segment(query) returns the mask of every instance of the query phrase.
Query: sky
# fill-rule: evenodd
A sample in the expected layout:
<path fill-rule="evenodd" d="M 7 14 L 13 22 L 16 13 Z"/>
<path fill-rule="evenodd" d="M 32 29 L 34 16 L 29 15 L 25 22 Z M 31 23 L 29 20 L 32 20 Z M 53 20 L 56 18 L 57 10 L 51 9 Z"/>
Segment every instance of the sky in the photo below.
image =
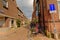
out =
<path fill-rule="evenodd" d="M 24 15 L 29 19 L 32 17 L 33 5 L 33 0 L 16 0 L 17 3 L 19 8 L 23 11 Z"/>

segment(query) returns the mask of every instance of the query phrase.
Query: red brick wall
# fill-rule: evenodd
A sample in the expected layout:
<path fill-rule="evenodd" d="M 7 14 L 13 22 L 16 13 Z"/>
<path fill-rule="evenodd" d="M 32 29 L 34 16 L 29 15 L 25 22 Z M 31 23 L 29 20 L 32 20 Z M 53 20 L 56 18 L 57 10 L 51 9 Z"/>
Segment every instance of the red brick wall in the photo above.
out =
<path fill-rule="evenodd" d="M 48 21 L 51 21 L 52 19 L 51 15 L 53 14 L 50 14 L 49 11 L 49 4 L 54 4 L 56 8 L 56 12 L 54 14 L 54 16 L 53 16 L 55 21 L 59 21 L 59 19 L 58 15 L 59 17 L 58 13 L 58 9 L 57 0 L 52 1 L 54 0 L 47 0 L 47 4 L 48 16 Z M 50 22 L 48 23 L 49 31 L 53 31 L 52 32 L 54 31 L 54 27 L 53 22 Z M 60 29 L 59 31 L 60 27 L 60 22 L 55 22 L 56 28 L 57 31 L 60 32 Z"/>
<path fill-rule="evenodd" d="M 54 16 L 54 20 L 57 21 L 55 23 L 57 32 L 60 32 L 60 24 L 59 20 L 58 9 L 57 0 L 44 0 L 42 5 L 42 0 L 41 2 L 41 0 L 40 0 L 40 4 L 41 8 L 40 12 L 42 13 L 39 13 L 43 15 L 42 12 L 43 14 L 42 10 L 43 10 L 42 6 L 43 4 L 44 6 L 44 15 L 45 25 L 46 27 L 45 28 L 49 31 L 53 32 L 54 30 L 53 31 L 54 28 L 51 15 L 50 13 L 49 6 L 50 4 L 54 4 L 56 8 L 56 13 L 55 11 L 53 18 Z M 35 9 L 35 4 L 33 4 L 34 10 L 32 14 L 32 18 L 36 18 L 36 13 L 35 15 L 36 11 L 35 13 L 36 9 L 35 11 L 36 7 Z M 39 19 L 42 21 L 42 18 Z"/>
<path fill-rule="evenodd" d="M 4 12 L 4 14 L 9 16 L 13 18 L 13 17 L 17 17 L 18 15 L 17 14 L 18 12 L 16 6 L 17 8 L 16 1 L 14 0 L 15 1 L 9 0 L 7 0 L 8 4 L 8 9 L 4 8 L 3 5 L 2 0 L 0 0 L 0 10 L 1 8 Z"/>

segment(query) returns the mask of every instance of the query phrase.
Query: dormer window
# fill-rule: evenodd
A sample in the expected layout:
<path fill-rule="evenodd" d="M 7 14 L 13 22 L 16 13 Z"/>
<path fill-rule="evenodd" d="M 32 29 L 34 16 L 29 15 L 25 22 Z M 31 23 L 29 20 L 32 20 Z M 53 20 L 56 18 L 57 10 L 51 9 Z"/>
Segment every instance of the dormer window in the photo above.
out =
<path fill-rule="evenodd" d="M 1 1 L 3 2 L 3 7 L 7 9 L 8 9 L 8 2 L 5 0 Z"/>

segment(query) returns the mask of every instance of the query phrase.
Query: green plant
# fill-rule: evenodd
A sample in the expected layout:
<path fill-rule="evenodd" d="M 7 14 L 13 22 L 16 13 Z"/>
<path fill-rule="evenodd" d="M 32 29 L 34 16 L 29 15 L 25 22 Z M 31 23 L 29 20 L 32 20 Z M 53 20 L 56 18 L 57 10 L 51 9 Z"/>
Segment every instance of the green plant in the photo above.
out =
<path fill-rule="evenodd" d="M 21 27 L 20 26 L 21 21 L 18 19 L 16 20 L 17 26 L 17 27 Z"/>
<path fill-rule="evenodd" d="M 51 33 L 47 31 L 47 37 L 50 38 L 51 38 Z"/>
<path fill-rule="evenodd" d="M 35 18 L 33 21 L 34 23 L 38 22 L 38 19 Z"/>
<path fill-rule="evenodd" d="M 32 35 L 34 31 L 35 32 L 36 32 L 35 28 L 31 28 L 30 30 Z"/>

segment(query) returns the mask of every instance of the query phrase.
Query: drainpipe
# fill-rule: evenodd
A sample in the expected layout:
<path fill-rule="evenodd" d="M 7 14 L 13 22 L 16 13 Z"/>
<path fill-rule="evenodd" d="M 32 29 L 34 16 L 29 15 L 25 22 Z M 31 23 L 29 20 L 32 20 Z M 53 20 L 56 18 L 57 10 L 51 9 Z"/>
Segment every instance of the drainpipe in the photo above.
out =
<path fill-rule="evenodd" d="M 42 2 L 42 16 L 43 22 L 42 20 L 43 24 L 43 30 L 42 28 L 43 32 L 44 33 L 45 33 L 44 29 L 45 31 L 45 24 L 44 13 L 44 3 L 43 5 L 44 1 L 45 0 L 41 0 Z"/>

